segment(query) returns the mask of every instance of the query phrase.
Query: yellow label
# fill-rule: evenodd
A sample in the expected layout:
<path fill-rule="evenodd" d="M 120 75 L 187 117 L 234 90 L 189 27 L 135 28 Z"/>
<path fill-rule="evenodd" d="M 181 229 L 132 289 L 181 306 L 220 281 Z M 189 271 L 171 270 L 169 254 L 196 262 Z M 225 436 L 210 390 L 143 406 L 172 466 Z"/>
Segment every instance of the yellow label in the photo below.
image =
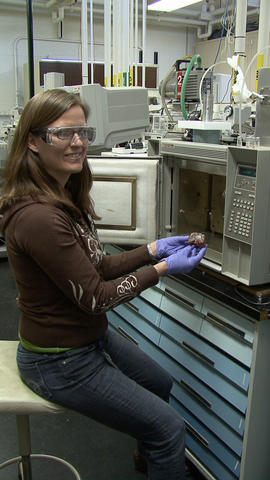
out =
<path fill-rule="evenodd" d="M 256 91 L 258 91 L 258 79 L 259 69 L 263 67 L 264 61 L 264 53 L 263 55 L 262 53 L 257 55 L 257 59 L 256 74 Z"/>
<path fill-rule="evenodd" d="M 129 86 L 133 86 L 133 67 L 130 67 L 129 72 Z"/>
<path fill-rule="evenodd" d="M 122 73 L 118 73 L 118 86 L 120 87 L 122 84 Z"/>

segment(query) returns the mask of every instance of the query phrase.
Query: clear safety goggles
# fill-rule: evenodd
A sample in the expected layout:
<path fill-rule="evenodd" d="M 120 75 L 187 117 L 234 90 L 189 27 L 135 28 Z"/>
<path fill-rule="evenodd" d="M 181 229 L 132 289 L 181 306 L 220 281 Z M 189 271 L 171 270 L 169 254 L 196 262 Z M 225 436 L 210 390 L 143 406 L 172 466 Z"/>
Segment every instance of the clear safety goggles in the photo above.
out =
<path fill-rule="evenodd" d="M 39 135 L 45 143 L 56 146 L 61 146 L 64 144 L 69 144 L 73 145 L 77 142 L 78 138 L 84 143 L 91 143 L 95 140 L 96 134 L 96 129 L 92 127 L 86 126 L 70 126 L 68 127 L 52 127 L 36 129 L 32 130 L 32 133 Z"/>

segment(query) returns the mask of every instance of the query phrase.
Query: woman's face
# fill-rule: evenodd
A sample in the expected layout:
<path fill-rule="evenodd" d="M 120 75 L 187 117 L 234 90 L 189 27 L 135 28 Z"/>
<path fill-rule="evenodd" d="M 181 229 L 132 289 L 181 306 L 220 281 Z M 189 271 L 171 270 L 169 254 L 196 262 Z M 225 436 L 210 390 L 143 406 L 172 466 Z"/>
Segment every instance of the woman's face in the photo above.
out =
<path fill-rule="evenodd" d="M 71 139 L 59 139 L 56 135 L 52 134 L 52 143 L 47 143 L 39 136 L 34 135 L 31 133 L 29 134 L 28 147 L 33 151 L 39 154 L 39 156 L 45 168 L 51 176 L 52 176 L 63 186 L 65 185 L 68 179 L 71 174 L 80 172 L 85 158 L 88 142 L 87 138 L 80 138 L 75 129 L 75 133 Z M 74 105 L 57 119 L 47 126 L 49 128 L 61 127 L 84 126 L 86 125 L 86 121 L 83 109 L 78 105 Z"/>

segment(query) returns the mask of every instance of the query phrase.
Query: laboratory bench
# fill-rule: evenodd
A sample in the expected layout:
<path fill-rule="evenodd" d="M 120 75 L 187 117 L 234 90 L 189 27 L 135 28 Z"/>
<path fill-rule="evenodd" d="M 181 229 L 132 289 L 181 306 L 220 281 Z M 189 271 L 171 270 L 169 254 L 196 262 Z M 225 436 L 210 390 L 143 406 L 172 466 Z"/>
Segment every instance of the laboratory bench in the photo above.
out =
<path fill-rule="evenodd" d="M 247 287 L 201 266 L 186 275 L 162 277 L 157 285 L 144 291 L 137 297 L 112 309 L 108 314 L 109 324 L 116 330 L 140 347 L 168 371 L 174 380 L 169 403 L 184 417 L 186 428 L 186 455 L 196 466 L 205 478 L 211 480 L 270 480 L 270 457 L 269 453 L 270 435 L 270 374 L 270 323 L 269 318 L 270 298 L 268 286 L 256 287 Z M 118 253 L 122 247 L 109 244 L 104 246 L 106 254 Z"/>

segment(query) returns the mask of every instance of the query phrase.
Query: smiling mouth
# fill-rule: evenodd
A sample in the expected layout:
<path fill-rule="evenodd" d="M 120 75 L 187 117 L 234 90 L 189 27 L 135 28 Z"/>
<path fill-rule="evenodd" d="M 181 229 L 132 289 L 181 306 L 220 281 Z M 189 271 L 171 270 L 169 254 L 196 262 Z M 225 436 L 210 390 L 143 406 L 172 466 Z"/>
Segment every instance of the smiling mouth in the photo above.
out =
<path fill-rule="evenodd" d="M 80 159 L 82 157 L 83 153 L 84 152 L 75 152 L 77 153 L 73 152 L 75 153 L 71 153 L 64 155 L 67 157 L 74 159 Z"/>

